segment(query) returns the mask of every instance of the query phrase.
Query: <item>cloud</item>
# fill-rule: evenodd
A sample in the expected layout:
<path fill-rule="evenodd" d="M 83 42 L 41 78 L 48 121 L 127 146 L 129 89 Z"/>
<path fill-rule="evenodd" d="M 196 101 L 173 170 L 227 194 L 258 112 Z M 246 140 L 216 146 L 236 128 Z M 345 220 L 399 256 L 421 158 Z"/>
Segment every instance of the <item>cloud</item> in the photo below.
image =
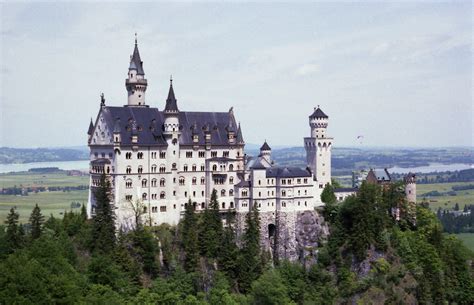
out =
<path fill-rule="evenodd" d="M 297 68 L 296 73 L 297 75 L 304 76 L 316 73 L 317 71 L 318 73 L 320 69 L 319 65 L 315 64 L 305 64 Z"/>

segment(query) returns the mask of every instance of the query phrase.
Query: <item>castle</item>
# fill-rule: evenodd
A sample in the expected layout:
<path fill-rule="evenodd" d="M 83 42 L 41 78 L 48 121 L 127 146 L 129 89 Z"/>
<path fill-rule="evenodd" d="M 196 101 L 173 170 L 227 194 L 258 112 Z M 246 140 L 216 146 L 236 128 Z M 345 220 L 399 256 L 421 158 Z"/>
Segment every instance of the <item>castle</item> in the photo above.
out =
<path fill-rule="evenodd" d="M 129 100 L 125 106 L 109 106 L 105 104 L 105 97 L 101 95 L 100 109 L 95 121 L 91 121 L 88 131 L 88 143 L 90 150 L 90 190 L 87 210 L 89 218 L 94 215 L 96 206 L 94 191 L 100 184 L 100 176 L 104 173 L 112 184 L 112 204 L 115 212 L 117 227 L 126 230 L 134 228 L 138 217 L 149 225 L 178 224 L 190 199 L 197 212 L 203 211 L 209 204 L 213 190 L 217 191 L 220 211 L 224 212 L 235 211 L 237 234 L 243 233 L 245 216 L 255 204 L 258 208 L 261 224 L 261 242 L 273 255 L 294 260 L 300 257 L 311 256 L 321 238 L 328 234 L 327 227 L 315 208 L 323 205 L 320 198 L 324 187 L 331 182 L 331 152 L 334 138 L 327 136 L 329 118 L 318 105 L 309 117 L 310 135 L 304 138 L 307 164 L 306 168 L 276 166 L 272 160 L 271 148 L 266 141 L 260 149 L 260 154 L 253 158 L 244 154 L 245 143 L 241 127 L 237 121 L 232 107 L 226 112 L 192 112 L 180 110 L 171 79 L 165 106 L 162 111 L 148 105 L 145 98 L 148 84 L 136 40 L 125 84 Z M 355 193 L 356 189 L 335 189 L 336 199 L 341 200 Z M 407 195 L 411 201 L 415 200 L 414 176 L 408 180 Z"/>

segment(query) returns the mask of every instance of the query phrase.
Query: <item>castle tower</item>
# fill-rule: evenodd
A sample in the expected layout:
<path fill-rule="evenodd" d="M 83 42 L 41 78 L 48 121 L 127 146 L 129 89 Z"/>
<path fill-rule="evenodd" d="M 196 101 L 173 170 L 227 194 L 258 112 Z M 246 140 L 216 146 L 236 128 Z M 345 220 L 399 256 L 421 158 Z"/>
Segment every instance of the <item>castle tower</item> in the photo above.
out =
<path fill-rule="evenodd" d="M 404 179 L 406 184 L 405 188 L 406 198 L 408 203 L 416 203 L 416 175 L 412 173 L 409 173 Z"/>
<path fill-rule="evenodd" d="M 307 163 L 313 175 L 313 179 L 318 182 L 316 188 L 322 190 L 326 184 L 331 183 L 331 153 L 333 138 L 327 137 L 326 132 L 328 124 L 328 117 L 318 106 L 309 117 L 309 123 L 311 130 L 311 136 L 304 138 L 307 159 Z"/>
<path fill-rule="evenodd" d="M 164 111 L 164 134 L 171 136 L 174 138 L 178 137 L 180 132 L 179 127 L 179 110 L 177 105 L 177 101 L 175 97 L 173 86 L 173 81 L 170 77 L 170 86 L 168 95 Z"/>
<path fill-rule="evenodd" d="M 263 145 L 261 146 L 260 151 L 260 157 L 262 157 L 264 159 L 271 165 L 272 161 L 271 160 L 271 148 L 266 141 L 265 141 Z"/>
<path fill-rule="evenodd" d="M 137 44 L 137 39 L 135 36 L 135 45 L 133 54 L 130 59 L 130 63 L 128 73 L 128 77 L 125 82 L 126 87 L 128 94 L 128 106 L 145 106 L 145 95 L 147 87 L 147 82 L 143 68 L 143 63 L 141 60 Z"/>

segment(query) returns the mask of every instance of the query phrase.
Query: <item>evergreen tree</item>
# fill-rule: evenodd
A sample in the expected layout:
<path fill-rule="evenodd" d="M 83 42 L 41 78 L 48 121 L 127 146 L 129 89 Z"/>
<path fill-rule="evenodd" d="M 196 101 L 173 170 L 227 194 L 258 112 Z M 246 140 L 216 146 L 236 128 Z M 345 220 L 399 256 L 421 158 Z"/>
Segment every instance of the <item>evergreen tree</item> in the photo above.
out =
<path fill-rule="evenodd" d="M 235 280 L 237 275 L 238 259 L 239 250 L 236 244 L 236 236 L 235 231 L 233 227 L 234 221 L 234 214 L 230 211 L 228 211 L 226 217 L 226 226 L 224 230 L 222 239 L 220 247 L 220 253 L 218 257 L 218 261 L 219 267 L 227 276 L 229 280 Z"/>
<path fill-rule="evenodd" d="M 219 254 L 219 244 L 222 237 L 223 228 L 222 227 L 222 221 L 220 217 L 219 210 L 219 203 L 217 197 L 217 190 L 214 189 L 212 193 L 209 207 L 204 210 L 202 221 L 201 230 L 199 235 L 199 239 L 201 254 L 209 258 L 217 258 Z"/>
<path fill-rule="evenodd" d="M 40 237 L 44 220 L 44 216 L 41 214 L 41 210 L 38 205 L 39 204 L 36 204 L 32 212 L 29 220 L 31 225 L 31 235 L 32 239 L 36 239 Z"/>
<path fill-rule="evenodd" d="M 102 252 L 107 254 L 112 252 L 115 246 L 116 239 L 115 232 L 115 216 L 112 209 L 111 202 L 111 188 L 109 180 L 106 178 L 105 174 L 102 174 L 99 187 L 94 192 L 96 203 L 95 215 L 93 219 L 93 229 L 92 234 L 93 246 L 93 250 Z"/>
<path fill-rule="evenodd" d="M 335 195 L 334 193 L 334 189 L 332 185 L 328 183 L 324 188 L 322 193 L 321 194 L 321 201 L 326 204 L 332 204 L 336 203 L 337 200 Z"/>
<path fill-rule="evenodd" d="M 243 245 L 241 251 L 239 262 L 239 273 L 238 277 L 239 281 L 239 287 L 242 292 L 250 291 L 251 283 L 258 278 L 262 271 L 261 258 L 260 235 L 260 231 L 259 214 L 257 205 L 254 201 L 251 211 L 246 216 L 246 228 L 243 237 Z"/>
<path fill-rule="evenodd" d="M 9 215 L 8 213 L 7 219 L 5 222 L 6 226 L 7 224 L 6 233 L 6 239 L 8 246 L 10 252 L 12 252 L 20 247 L 22 243 L 22 238 L 20 230 L 18 223 L 19 215 L 16 211 L 15 208 L 11 207 Z"/>
<path fill-rule="evenodd" d="M 82 219 L 85 221 L 87 220 L 87 212 L 85 204 L 82 204 L 81 209 L 81 214 L 80 214 Z"/>
<path fill-rule="evenodd" d="M 185 212 L 184 217 L 182 223 L 182 232 L 181 236 L 183 248 L 185 255 L 184 263 L 184 267 L 187 272 L 191 272 L 195 271 L 198 265 L 199 255 L 198 230 L 197 218 L 195 213 L 193 204 L 190 198 L 185 208 Z"/>
<path fill-rule="evenodd" d="M 459 205 L 460 204 L 456 203 L 455 202 L 454 211 L 459 211 Z"/>

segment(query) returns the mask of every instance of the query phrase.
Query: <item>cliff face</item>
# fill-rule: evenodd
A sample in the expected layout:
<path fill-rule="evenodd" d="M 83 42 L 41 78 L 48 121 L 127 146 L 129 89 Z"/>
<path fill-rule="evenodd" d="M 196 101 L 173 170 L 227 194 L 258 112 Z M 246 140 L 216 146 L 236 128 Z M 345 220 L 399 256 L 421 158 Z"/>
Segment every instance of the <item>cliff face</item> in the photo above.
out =
<path fill-rule="evenodd" d="M 292 261 L 301 261 L 302 263 L 309 264 L 316 262 L 317 254 L 320 243 L 326 239 L 329 233 L 329 229 L 322 216 L 317 211 L 306 211 L 302 212 L 270 212 L 260 213 L 260 238 L 263 249 L 271 254 L 274 259 L 286 259 Z M 245 228 L 245 215 L 238 215 L 237 220 L 237 231 L 239 237 Z"/>

